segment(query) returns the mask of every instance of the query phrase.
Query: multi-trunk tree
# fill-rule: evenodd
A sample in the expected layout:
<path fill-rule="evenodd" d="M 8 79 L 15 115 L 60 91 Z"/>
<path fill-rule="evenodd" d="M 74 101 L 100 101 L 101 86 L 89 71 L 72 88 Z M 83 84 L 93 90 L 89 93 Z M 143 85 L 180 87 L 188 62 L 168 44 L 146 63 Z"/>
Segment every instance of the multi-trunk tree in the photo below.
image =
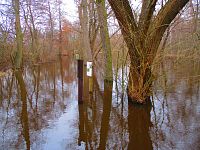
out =
<path fill-rule="evenodd" d="M 142 0 L 142 4 L 141 11 L 137 20 L 135 17 L 129 0 L 108 0 L 114 12 L 120 26 L 122 34 L 127 45 L 130 58 L 131 61 L 130 66 L 129 78 L 128 89 L 128 94 L 129 100 L 138 102 L 139 103 L 143 103 L 150 98 L 151 92 L 151 88 L 153 80 L 152 69 L 152 65 L 157 52 L 158 48 L 163 36 L 165 31 L 169 25 L 173 20 L 182 8 L 186 5 L 189 0 L 168 0 L 163 2 L 162 6 L 158 12 L 155 11 L 156 4 L 158 3 L 158 0 Z"/>

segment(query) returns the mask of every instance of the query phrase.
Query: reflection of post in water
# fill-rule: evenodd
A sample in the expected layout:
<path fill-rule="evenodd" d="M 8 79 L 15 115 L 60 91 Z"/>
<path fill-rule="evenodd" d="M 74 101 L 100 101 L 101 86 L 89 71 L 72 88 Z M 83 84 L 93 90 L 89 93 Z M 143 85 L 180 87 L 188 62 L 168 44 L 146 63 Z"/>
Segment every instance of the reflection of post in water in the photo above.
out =
<path fill-rule="evenodd" d="M 78 100 L 79 106 L 78 104 L 79 110 L 79 135 L 78 144 L 80 147 L 81 143 L 81 142 L 85 142 L 86 149 L 88 149 L 88 135 L 90 131 L 88 131 L 88 114 L 87 110 L 88 102 L 88 96 L 87 98 L 88 92 L 88 78 L 85 73 L 86 73 L 86 71 L 83 64 L 83 60 L 78 60 L 77 69 L 78 67 L 77 73 L 78 71 L 77 77 L 78 75 Z M 84 89 L 83 87 L 84 85 Z"/>
<path fill-rule="evenodd" d="M 84 104 L 80 104 L 78 105 L 79 111 L 79 132 L 78 145 L 81 146 L 81 143 L 82 141 L 85 142 L 85 123 L 84 108 Z"/>
<path fill-rule="evenodd" d="M 37 74 L 37 78 L 35 79 L 37 79 L 36 86 L 36 109 L 35 107 L 37 113 L 38 102 L 39 94 L 40 80 L 40 66 L 38 66 Z"/>
<path fill-rule="evenodd" d="M 153 150 L 151 138 L 149 132 L 149 131 L 151 124 L 150 116 L 151 108 L 151 104 L 142 105 L 136 104 L 129 104 L 128 109 L 128 122 L 129 140 L 128 149 L 131 150 L 135 149 L 136 150 Z"/>
<path fill-rule="evenodd" d="M 92 132 L 93 130 L 90 125 L 92 125 L 89 123 L 91 123 L 88 117 L 89 117 L 88 114 L 89 116 L 88 107 L 89 109 L 88 105 L 87 100 L 83 100 L 85 101 L 83 103 L 79 103 L 78 105 L 79 111 L 79 132 L 78 145 L 81 146 L 81 142 L 84 142 L 85 144 L 85 149 L 93 149 L 92 146 L 92 142 L 91 144 L 92 138 Z"/>
<path fill-rule="evenodd" d="M 3 84 L 1 77 L 0 79 L 0 100 L 2 103 L 3 99 L 3 85 L 2 82 Z"/>
<path fill-rule="evenodd" d="M 109 122 L 111 109 L 112 101 L 112 88 L 113 84 L 111 83 L 109 83 L 105 82 L 104 85 L 104 90 L 103 107 L 103 111 L 101 123 L 100 136 L 100 141 L 99 148 L 97 149 L 102 150 L 106 149 L 106 144 L 108 135 L 109 127 Z"/>
<path fill-rule="evenodd" d="M 56 64 L 54 62 L 53 67 L 53 99 L 54 99 L 53 103 L 53 107 L 54 107 L 56 99 L 56 68 L 55 70 L 56 65 L 55 67 Z"/>
<path fill-rule="evenodd" d="M 60 70 L 61 77 L 62 91 L 62 97 L 64 101 L 64 83 L 63 79 L 64 81 L 63 70 L 63 61 L 62 56 L 59 56 Z"/>
<path fill-rule="evenodd" d="M 81 103 L 83 102 L 83 60 L 78 60 L 78 68 L 77 66 L 78 70 L 77 72 L 79 73 L 77 74 L 78 80 L 78 102 Z"/>
<path fill-rule="evenodd" d="M 23 134 L 26 144 L 26 149 L 29 150 L 30 148 L 30 142 L 29 127 L 28 117 L 27 106 L 27 94 L 24 81 L 23 79 L 22 72 L 20 71 L 16 71 L 15 74 L 20 90 L 21 99 L 22 103 L 21 119 L 21 122 L 23 130 L 23 132 L 22 130 Z"/>

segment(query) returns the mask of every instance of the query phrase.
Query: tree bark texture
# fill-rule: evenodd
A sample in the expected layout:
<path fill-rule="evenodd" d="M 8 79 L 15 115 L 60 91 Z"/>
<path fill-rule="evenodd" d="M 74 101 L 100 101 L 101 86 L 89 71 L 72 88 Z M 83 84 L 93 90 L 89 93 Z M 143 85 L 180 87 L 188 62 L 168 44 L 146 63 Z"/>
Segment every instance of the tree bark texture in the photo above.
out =
<path fill-rule="evenodd" d="M 102 47 L 104 51 L 104 66 L 105 64 L 104 71 L 105 71 L 104 80 L 111 81 L 113 80 L 112 63 L 112 57 L 110 41 L 108 29 L 107 18 L 107 14 L 105 4 L 105 0 L 97 0 L 97 6 L 98 18 L 100 26 L 100 32 L 102 44 Z"/>
<path fill-rule="evenodd" d="M 93 57 L 94 55 L 95 47 L 95 43 L 99 29 L 98 21 L 96 20 L 98 20 L 97 17 L 97 13 L 95 5 L 95 0 L 89 0 L 90 2 L 88 10 L 89 8 L 89 33 L 90 43 L 90 47 L 92 55 Z"/>
<path fill-rule="evenodd" d="M 82 48 L 82 52 L 81 54 L 84 60 L 89 61 L 93 60 L 92 59 L 92 56 L 90 46 L 89 32 L 88 15 L 88 5 L 87 0 L 81 0 L 81 3 L 79 7 L 79 16 L 81 28 L 81 38 L 82 44 L 81 42 Z"/>
<path fill-rule="evenodd" d="M 23 47 L 23 37 L 21 28 L 20 17 L 20 5 L 19 0 L 13 0 L 12 3 L 13 1 L 13 6 L 15 14 L 15 23 L 16 37 L 17 49 L 15 50 L 14 61 L 14 65 L 15 69 L 19 69 L 21 67 L 22 63 L 22 57 L 23 53 L 22 55 L 23 51 L 22 53 L 23 49 L 22 51 Z"/>
<path fill-rule="evenodd" d="M 122 34 L 127 45 L 129 54 L 131 60 L 129 78 L 128 91 L 128 95 L 131 100 L 136 102 L 143 103 L 148 99 L 151 94 L 151 86 L 153 81 L 153 77 L 151 71 L 152 64 L 158 49 L 160 43 L 164 33 L 167 28 L 182 8 L 186 5 L 189 0 L 168 0 L 165 4 L 159 11 L 155 17 L 154 15 L 155 7 L 158 0 L 143 0 L 142 5 L 141 12 L 138 20 L 135 19 L 133 13 L 132 9 L 128 0 L 108 0 L 114 12 L 117 19 L 122 32 Z"/>

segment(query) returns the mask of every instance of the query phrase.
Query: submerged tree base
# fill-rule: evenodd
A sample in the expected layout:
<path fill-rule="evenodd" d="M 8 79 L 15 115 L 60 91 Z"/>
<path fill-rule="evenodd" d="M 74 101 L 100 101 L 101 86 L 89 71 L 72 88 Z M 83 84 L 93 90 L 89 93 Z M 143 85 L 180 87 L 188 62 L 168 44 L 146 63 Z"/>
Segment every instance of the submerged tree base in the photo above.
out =
<path fill-rule="evenodd" d="M 151 103 L 151 96 L 146 97 L 145 99 L 141 99 L 137 97 L 132 96 L 134 95 L 130 95 L 129 91 L 128 93 L 128 90 L 127 88 L 128 101 L 130 104 L 136 104 L 145 105 L 149 103 L 150 101 Z"/>
<path fill-rule="evenodd" d="M 109 84 L 113 84 L 113 79 L 104 79 L 104 85 L 105 83 Z"/>

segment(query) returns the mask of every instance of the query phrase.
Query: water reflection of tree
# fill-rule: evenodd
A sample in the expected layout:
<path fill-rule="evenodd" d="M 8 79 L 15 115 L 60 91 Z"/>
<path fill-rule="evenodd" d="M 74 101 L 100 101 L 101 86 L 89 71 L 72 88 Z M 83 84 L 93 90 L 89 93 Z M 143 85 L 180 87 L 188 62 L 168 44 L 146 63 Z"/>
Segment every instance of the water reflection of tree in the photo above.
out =
<path fill-rule="evenodd" d="M 20 71 L 16 71 L 15 74 L 19 87 L 20 91 L 20 95 L 22 104 L 21 117 L 20 117 L 22 128 L 22 134 L 24 138 L 26 145 L 26 149 L 29 150 L 30 148 L 30 142 L 29 125 L 29 121 L 27 109 L 27 93 L 24 81 L 22 74 L 22 72 Z"/>
<path fill-rule="evenodd" d="M 3 126 L 0 126 L 0 130 L 4 133 L 3 140 L 0 140 L 0 143 L 5 145 L 4 148 L 7 149 L 13 149 L 17 145 L 19 149 L 24 146 L 25 143 L 22 142 L 25 133 L 29 135 L 31 139 L 31 143 L 34 143 L 34 146 L 40 149 L 41 143 L 45 141 L 44 135 L 38 133 L 49 125 L 49 121 L 57 119 L 65 110 L 67 104 L 69 100 L 70 92 L 73 96 L 74 88 L 74 82 L 76 78 L 73 59 L 65 59 L 60 60 L 62 61 L 62 66 L 67 66 L 69 68 L 63 67 L 63 72 L 62 69 L 59 62 L 48 64 L 38 65 L 30 67 L 25 67 L 23 73 L 23 77 L 18 77 L 24 79 L 22 87 L 26 85 L 26 92 L 25 91 L 21 94 L 26 93 L 26 103 L 24 101 L 20 101 L 22 95 L 21 96 L 20 84 L 16 78 L 9 74 L 4 78 L 0 81 L 0 85 L 2 85 L 0 88 L 2 92 L 2 105 L 0 105 L 0 109 L 5 115 L 1 116 Z M 56 87 L 56 95 L 52 94 L 51 87 Z M 25 118 L 27 113 L 28 118 L 29 119 Z M 29 127 L 27 130 L 27 122 Z M 64 91 L 63 91 L 61 86 L 63 86 Z M 52 68 L 53 64 L 56 66 Z M 63 77 L 63 83 L 61 82 Z M 53 82 L 55 78 L 56 82 Z M 55 95 L 55 101 L 53 100 Z M 55 102 L 54 107 L 53 106 L 54 101 Z M 23 125 L 23 130 L 21 130 L 22 128 Z M 62 71 L 63 75 L 61 75 Z M 14 135 L 16 136 L 9 136 Z"/>
<path fill-rule="evenodd" d="M 161 148 L 170 149 L 168 148 L 179 149 L 198 149 L 198 145 L 197 142 L 199 141 L 194 139 L 199 139 L 200 135 L 197 131 L 199 127 L 199 119 L 200 115 L 198 111 L 198 107 L 200 106 L 200 102 L 198 101 L 199 93 L 199 88 L 198 90 L 199 83 L 199 79 L 200 69 L 197 64 L 193 62 L 185 61 L 178 63 L 175 61 L 166 61 L 161 69 L 163 75 L 163 71 L 166 72 L 167 78 L 167 84 L 161 84 L 165 82 L 156 82 L 156 85 L 165 87 L 161 91 L 157 91 L 155 99 L 155 111 L 153 119 L 155 119 L 154 126 L 151 131 L 151 135 L 154 143 L 157 149 Z M 163 76 L 158 80 L 165 80 Z"/>
<path fill-rule="evenodd" d="M 86 116 L 84 118 L 85 125 L 84 132 L 79 130 L 79 134 L 81 132 L 84 138 L 85 145 L 85 149 L 115 149 L 120 147 L 124 150 L 127 146 L 127 142 L 123 142 L 123 140 L 126 141 L 127 134 L 127 130 L 126 129 L 127 125 L 126 116 L 123 116 L 124 111 L 126 111 L 126 109 L 124 109 L 124 103 L 122 104 L 123 106 L 119 109 L 112 106 L 112 86 L 108 84 L 110 83 L 104 84 L 104 89 L 103 93 L 100 87 L 102 83 L 98 84 L 98 80 L 94 77 L 93 79 L 94 87 L 92 98 L 91 97 L 86 101 L 84 101 L 85 108 L 84 111 Z M 83 118 L 83 116 L 80 118 L 79 119 Z M 79 122 L 80 124 L 80 119 Z"/>
<path fill-rule="evenodd" d="M 149 130 L 151 126 L 151 118 L 150 116 L 151 108 L 150 104 L 149 104 L 145 106 L 134 105 L 130 104 L 128 110 L 128 119 L 129 137 L 129 141 L 128 148 L 129 150 L 136 149 L 140 149 L 149 150 L 153 149 L 151 138 L 149 132 Z"/>
<path fill-rule="evenodd" d="M 39 130 L 38 117 L 39 113 L 38 115 L 38 102 L 39 98 L 40 86 L 40 67 L 41 66 L 37 65 L 33 67 L 32 70 L 33 79 L 32 82 L 33 87 L 33 91 L 29 93 L 28 99 L 30 106 L 30 110 L 31 108 L 30 112 L 32 113 L 31 116 L 30 120 L 31 124 L 34 124 L 35 130 Z"/>
<path fill-rule="evenodd" d="M 102 107 L 102 93 L 99 89 L 98 84 L 96 84 L 96 78 L 94 77 L 93 79 L 94 83 L 93 94 L 84 93 L 83 98 L 83 103 L 79 104 L 79 133 L 78 144 L 80 147 L 83 143 L 86 150 L 87 149 L 97 149 L 99 145 L 99 139 L 100 141 L 99 133 L 100 135 L 99 131 L 101 127 L 101 111 L 100 111 Z M 88 90 L 88 77 L 86 76 L 84 76 L 84 89 L 85 93 L 87 88 Z"/>
<path fill-rule="evenodd" d="M 113 87 L 112 83 L 108 83 L 104 82 L 104 90 L 103 107 L 103 112 L 101 121 L 100 138 L 100 143 L 98 149 L 101 150 L 106 149 L 106 145 L 108 136 L 109 129 L 110 125 L 109 127 L 110 117 L 112 101 L 112 85 Z"/>
<path fill-rule="evenodd" d="M 182 140 L 188 149 L 193 148 L 198 149 L 199 135 L 199 108 L 200 104 L 199 99 L 199 83 L 197 78 L 185 78 L 198 72 L 196 67 L 191 72 L 181 67 L 184 71 L 169 70 L 169 65 L 165 69 L 168 81 L 165 83 L 166 78 L 164 78 L 157 84 L 163 84 L 163 89 L 169 89 L 170 86 L 175 87 L 163 92 L 157 92 L 157 96 L 160 100 L 155 100 L 155 113 L 152 111 L 150 116 L 150 108 L 143 110 L 137 107 L 128 107 L 126 97 L 123 103 L 111 105 L 111 108 L 105 108 L 110 106 L 110 101 L 105 101 L 104 97 L 108 98 L 112 95 L 106 96 L 106 90 L 104 94 L 95 82 L 93 95 L 89 96 L 84 105 L 79 106 L 80 124 L 80 139 L 85 145 L 87 149 L 125 149 L 139 146 L 143 142 L 148 144 L 141 145 L 140 149 L 144 146 L 150 146 L 147 148 L 151 149 L 151 139 L 155 149 L 164 149 L 177 148 L 178 139 Z M 29 100 L 25 103 L 21 100 L 20 85 L 17 84 L 16 79 L 11 75 L 7 76 L 5 80 L 0 80 L 0 91 L 2 98 L 0 108 L 2 112 L 1 120 L 3 125 L 0 128 L 3 134 L 1 142 L 5 149 L 8 148 L 13 149 L 16 145 L 20 148 L 27 145 L 21 140 L 25 139 L 22 133 L 27 130 L 31 139 L 31 143 L 38 146 L 32 147 L 41 149 L 41 143 L 45 141 L 45 137 L 41 133 L 49 124 L 49 122 L 53 122 L 67 109 L 63 109 L 70 103 L 71 95 L 74 95 L 74 88 L 76 84 L 76 77 L 74 64 L 72 60 L 62 58 L 62 62 L 55 63 L 54 71 L 51 64 L 44 64 L 40 66 L 35 66 L 32 70 L 25 68 L 24 73 L 24 83 L 26 87 L 27 94 L 26 99 Z M 26 119 L 22 119 L 21 111 L 28 116 L 28 129 L 21 129 L 23 121 L 23 127 L 27 126 Z M 56 88 L 55 103 L 53 108 L 54 97 L 52 90 L 55 85 Z M 151 124 L 150 119 L 151 118 L 154 126 L 150 128 Z M 185 142 L 191 139 L 188 144 Z M 177 75 L 180 78 L 176 79 Z M 112 97 L 114 102 L 115 97 Z M 55 77 L 56 82 L 53 81 Z M 186 66 L 189 67 L 191 70 L 191 66 Z"/>
<path fill-rule="evenodd" d="M 119 109 L 112 106 L 112 87 L 109 83 L 105 84 L 104 85 L 104 92 L 102 92 L 100 88 L 96 78 L 94 76 L 93 80 L 94 84 L 94 89 L 93 94 L 91 99 L 91 96 L 88 100 L 84 99 L 84 101 L 83 105 L 79 106 L 79 140 L 78 144 L 82 145 L 81 141 L 85 143 L 85 149 L 114 149 L 118 148 L 125 149 L 127 146 L 127 138 L 126 140 L 128 130 L 126 129 L 127 127 L 126 115 L 124 116 L 123 117 L 124 110 L 125 112 L 124 106 Z"/>

